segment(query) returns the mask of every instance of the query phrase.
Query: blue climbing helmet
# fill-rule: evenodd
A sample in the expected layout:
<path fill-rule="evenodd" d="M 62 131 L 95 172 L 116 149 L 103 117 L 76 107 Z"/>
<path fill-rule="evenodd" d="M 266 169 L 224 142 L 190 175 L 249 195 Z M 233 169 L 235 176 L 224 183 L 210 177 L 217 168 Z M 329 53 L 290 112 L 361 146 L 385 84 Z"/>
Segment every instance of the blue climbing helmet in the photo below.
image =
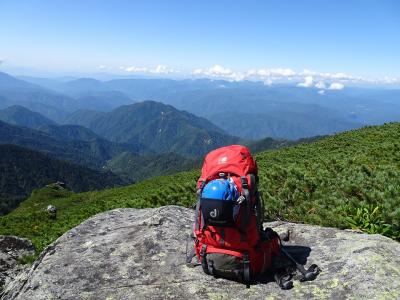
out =
<path fill-rule="evenodd" d="M 230 201 L 236 201 L 239 195 L 237 188 L 232 179 L 215 179 L 206 184 L 202 191 L 202 198 Z"/>

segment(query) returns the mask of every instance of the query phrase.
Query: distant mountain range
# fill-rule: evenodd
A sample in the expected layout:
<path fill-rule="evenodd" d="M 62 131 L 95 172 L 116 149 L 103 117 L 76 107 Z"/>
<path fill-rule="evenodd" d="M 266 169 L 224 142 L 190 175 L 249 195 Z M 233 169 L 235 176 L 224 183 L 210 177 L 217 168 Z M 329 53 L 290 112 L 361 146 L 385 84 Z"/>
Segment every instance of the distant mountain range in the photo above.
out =
<path fill-rule="evenodd" d="M 326 90 L 322 96 L 317 88 L 308 88 L 280 85 L 267 86 L 260 82 L 243 81 L 237 82 L 203 79 L 193 80 L 147 79 L 119 79 L 104 81 L 87 78 L 65 81 L 24 77 L 26 84 L 52 93 L 42 99 L 39 106 L 37 96 L 35 102 L 30 102 L 27 107 L 59 122 L 74 110 L 82 109 L 108 112 L 120 106 L 130 104 L 136 101 L 153 100 L 168 104 L 207 119 L 223 129 L 229 134 L 248 139 L 259 139 L 267 137 L 293 139 L 330 134 L 367 125 L 400 120 L 400 90 L 349 88 L 342 90 Z M 54 107 L 54 101 L 50 101 L 54 94 L 69 98 L 69 107 L 63 102 L 53 109 L 64 110 L 63 117 L 52 118 L 53 115 L 63 115 L 59 112 L 51 111 L 50 107 Z M 0 89 L 0 103 L 2 94 Z"/>
<path fill-rule="evenodd" d="M 120 185 L 127 183 L 111 172 L 101 172 L 92 170 L 85 167 L 53 158 L 40 152 L 31 150 L 13 145 L 0 145 L 0 215 L 4 214 L 16 207 L 22 200 L 30 194 L 33 189 L 52 183 L 59 181 L 63 182 L 71 189 L 75 191 L 84 191 L 100 189 Z"/>
<path fill-rule="evenodd" d="M 45 117 L 24 107 L 16 105 L 0 110 L 0 145 L 16 145 L 25 148 L 18 148 L 20 152 L 24 150 L 34 156 L 37 150 L 53 161 L 63 161 L 86 168 L 91 168 L 94 173 L 101 171 L 108 170 L 120 176 L 119 182 L 135 182 L 152 176 L 169 174 L 179 171 L 191 169 L 199 164 L 198 158 L 213 148 L 232 143 L 239 139 L 224 134 L 222 130 L 209 122 L 188 113 L 179 111 L 170 106 L 155 102 L 149 101 L 119 108 L 108 113 L 96 112 L 83 118 L 83 124 L 87 120 L 89 124 L 98 134 L 88 128 L 78 125 L 59 125 Z M 24 159 L 29 160 L 28 155 L 19 155 L 16 151 L 20 164 L 24 164 Z M 71 119 L 79 115 L 81 110 L 72 115 Z M 48 177 L 36 179 L 41 182 Z M 9 159 L 13 153 L 8 153 Z M 32 165 L 27 160 L 26 165 Z M 106 186 L 99 180 L 100 185 Z M 88 185 L 82 184 L 88 189 Z M 2 190 L 0 186 L 0 195 Z"/>
<path fill-rule="evenodd" d="M 21 105 L 33 111 L 38 112 L 56 122 L 60 122 L 69 114 L 79 109 L 92 109 L 108 111 L 122 105 L 136 102 L 128 96 L 119 91 L 105 90 L 94 91 L 90 90 L 82 90 L 82 92 L 74 92 L 74 85 L 71 83 L 71 93 L 64 93 L 57 90 L 19 79 L 4 73 L 0 72 L 0 109 L 15 105 Z M 38 82 L 52 82 L 52 80 L 35 80 Z M 50 87 L 54 88 L 50 83 Z"/>

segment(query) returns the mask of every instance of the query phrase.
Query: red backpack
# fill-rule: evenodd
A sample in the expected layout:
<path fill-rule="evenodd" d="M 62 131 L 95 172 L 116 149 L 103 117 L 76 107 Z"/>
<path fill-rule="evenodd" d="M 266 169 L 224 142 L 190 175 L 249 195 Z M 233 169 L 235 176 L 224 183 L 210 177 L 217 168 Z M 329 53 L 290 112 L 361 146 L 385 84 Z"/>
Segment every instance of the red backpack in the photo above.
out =
<path fill-rule="evenodd" d="M 188 262 L 196 255 L 202 266 L 205 273 L 212 275 L 240 281 L 248 284 L 270 267 L 274 255 L 278 255 L 280 250 L 278 236 L 273 234 L 268 235 L 262 228 L 262 202 L 257 188 L 258 180 L 258 168 L 247 147 L 237 145 L 233 145 L 213 150 L 205 158 L 200 177 L 197 184 L 197 202 L 195 211 L 194 234 L 194 248 L 192 252 L 192 257 L 188 257 Z M 202 198 L 203 189 L 209 182 L 216 179 L 227 179 L 233 181 L 240 196 L 234 205 L 238 206 L 238 213 L 233 221 L 231 217 L 232 205 L 227 205 L 228 201 L 212 201 Z"/>

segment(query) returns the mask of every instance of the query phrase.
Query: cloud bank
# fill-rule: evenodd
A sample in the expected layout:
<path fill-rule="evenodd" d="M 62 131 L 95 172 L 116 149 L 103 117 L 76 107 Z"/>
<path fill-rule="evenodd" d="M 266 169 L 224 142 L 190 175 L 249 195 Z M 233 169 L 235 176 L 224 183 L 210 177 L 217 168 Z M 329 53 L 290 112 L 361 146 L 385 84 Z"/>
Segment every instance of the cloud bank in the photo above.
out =
<path fill-rule="evenodd" d="M 165 65 L 157 65 L 156 67 L 152 68 L 136 66 L 122 66 L 118 68 L 121 70 L 130 73 L 141 73 L 146 74 L 144 73 L 155 74 L 165 74 L 180 73 L 180 71 L 176 70 Z"/>
<path fill-rule="evenodd" d="M 181 71 L 168 66 L 160 64 L 154 67 L 138 66 L 123 66 L 119 67 L 120 72 L 156 75 L 164 75 L 179 74 L 184 77 L 219 79 L 230 81 L 241 81 L 245 80 L 258 81 L 262 81 L 266 85 L 270 85 L 282 83 L 288 83 L 304 88 L 314 88 L 320 91 L 331 90 L 341 90 L 350 85 L 364 84 L 369 85 L 375 84 L 400 85 L 400 79 L 388 77 L 378 78 L 365 78 L 360 76 L 356 76 L 343 72 L 320 72 L 308 69 L 300 71 L 296 71 L 290 68 L 254 68 L 240 71 L 217 64 L 208 68 L 196 68 L 189 71 Z M 104 65 L 99 65 L 97 69 L 103 69 L 108 68 Z M 324 91 L 319 93 L 323 95 Z"/>

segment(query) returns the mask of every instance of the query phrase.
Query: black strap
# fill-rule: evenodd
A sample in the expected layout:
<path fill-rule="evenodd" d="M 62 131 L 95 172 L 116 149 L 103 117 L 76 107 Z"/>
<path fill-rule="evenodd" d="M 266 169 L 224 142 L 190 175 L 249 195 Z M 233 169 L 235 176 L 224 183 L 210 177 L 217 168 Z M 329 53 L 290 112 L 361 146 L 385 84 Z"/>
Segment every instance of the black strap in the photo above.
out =
<path fill-rule="evenodd" d="M 245 198 L 246 199 L 244 203 L 241 204 L 244 205 L 244 214 L 242 214 L 240 230 L 241 232 L 241 241 L 243 241 L 247 240 L 247 230 L 250 214 L 250 198 L 248 182 L 246 177 L 242 175 L 241 179 L 242 187 L 242 194 Z"/>
<path fill-rule="evenodd" d="M 197 195 L 197 201 L 195 209 L 195 230 L 199 230 L 200 228 L 199 221 L 200 205 L 201 194 L 206 182 L 205 180 L 202 180 L 202 182 L 199 188 L 196 193 Z M 204 220 L 202 215 L 202 226 L 204 226 Z"/>
<path fill-rule="evenodd" d="M 194 247 L 193 248 L 190 252 L 190 253 L 186 255 L 186 265 L 189 267 L 194 267 L 198 265 L 199 264 L 193 263 L 192 264 L 192 260 L 196 255 L 196 253 Z"/>
<path fill-rule="evenodd" d="M 224 228 L 221 229 L 220 238 L 220 246 L 223 247 L 225 246 L 225 233 Z"/>
<path fill-rule="evenodd" d="M 207 247 L 204 243 L 200 252 L 201 263 L 203 271 L 207 274 L 210 274 L 207 263 L 206 256 L 206 251 Z"/>
<path fill-rule="evenodd" d="M 262 231 L 263 229 L 264 212 L 263 201 L 260 192 L 257 190 L 255 194 L 256 200 L 256 211 L 257 217 L 256 215 L 257 224 L 257 228 Z"/>
<path fill-rule="evenodd" d="M 276 282 L 282 290 L 288 290 L 292 288 L 293 287 L 292 274 L 283 272 L 285 273 L 276 273 L 274 274 L 274 278 Z"/>
<path fill-rule="evenodd" d="M 216 275 L 214 271 L 213 261 L 208 261 L 207 264 L 208 269 L 209 273 L 210 274 L 214 276 L 215 277 Z"/>
<path fill-rule="evenodd" d="M 249 175 L 250 181 L 250 187 L 251 185 L 250 194 L 252 198 L 255 194 L 257 189 L 257 182 L 256 175 L 250 173 Z"/>
<path fill-rule="evenodd" d="M 199 265 L 199 263 L 192 263 L 192 259 L 196 256 L 196 251 L 195 246 L 198 241 L 197 240 L 193 235 L 191 235 L 187 238 L 186 243 L 186 266 L 190 267 L 194 267 Z M 190 243 L 195 243 L 189 252 L 189 245 Z"/>
<path fill-rule="evenodd" d="M 243 266 L 244 270 L 243 277 L 245 284 L 246 282 L 246 287 L 249 288 L 250 280 L 251 280 L 250 275 L 250 261 L 249 257 L 247 253 L 246 252 L 243 256 Z"/>
<path fill-rule="evenodd" d="M 200 229 L 199 226 L 200 226 L 199 223 L 199 218 L 200 204 L 200 200 L 198 197 L 195 209 L 195 230 L 199 230 Z"/>

